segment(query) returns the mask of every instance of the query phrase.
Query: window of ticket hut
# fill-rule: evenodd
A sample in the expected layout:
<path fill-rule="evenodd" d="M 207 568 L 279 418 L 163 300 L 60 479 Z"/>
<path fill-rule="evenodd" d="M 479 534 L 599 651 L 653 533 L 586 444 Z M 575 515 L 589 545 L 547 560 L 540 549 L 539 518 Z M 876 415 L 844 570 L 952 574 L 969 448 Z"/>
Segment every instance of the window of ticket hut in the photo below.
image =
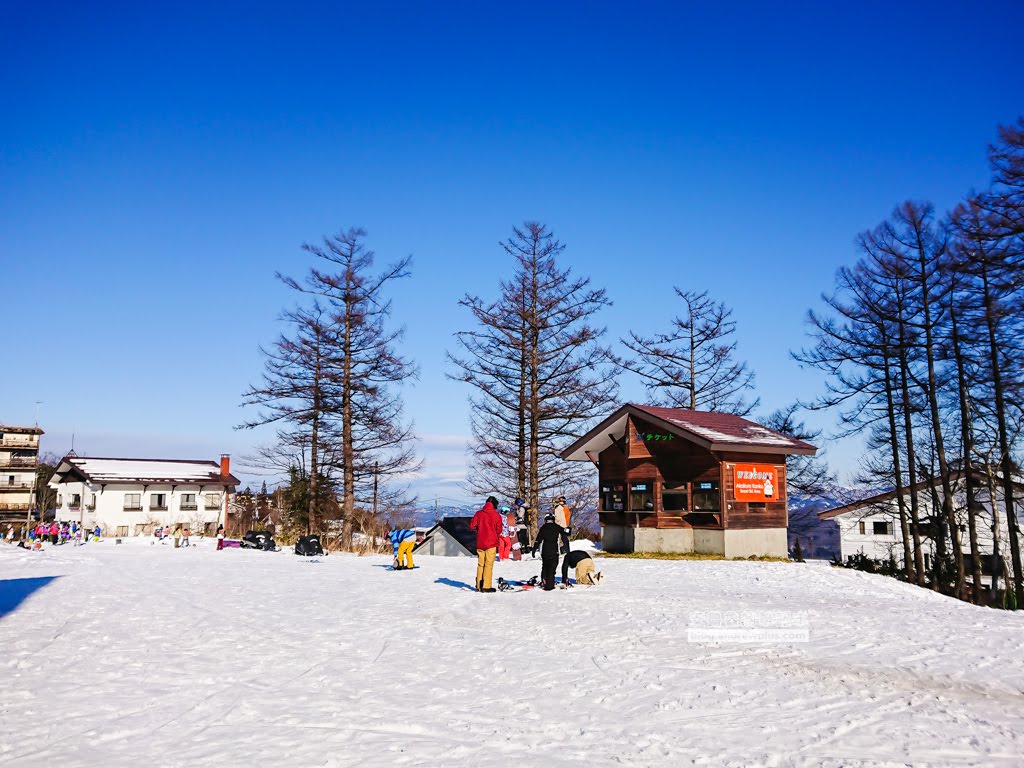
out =
<path fill-rule="evenodd" d="M 650 512 L 654 510 L 654 481 L 630 482 L 630 511 L 637 512 Z"/>
<path fill-rule="evenodd" d="M 693 512 L 720 512 L 720 493 L 718 481 L 698 481 L 693 483 Z"/>
<path fill-rule="evenodd" d="M 624 511 L 624 484 L 607 484 L 601 486 L 602 503 L 601 507 L 603 511 Z"/>
<path fill-rule="evenodd" d="M 688 491 L 688 484 L 685 482 L 680 482 L 666 481 L 663 486 L 662 495 L 663 505 L 664 511 L 670 511 L 685 512 L 689 510 L 688 503 L 689 498 Z"/>

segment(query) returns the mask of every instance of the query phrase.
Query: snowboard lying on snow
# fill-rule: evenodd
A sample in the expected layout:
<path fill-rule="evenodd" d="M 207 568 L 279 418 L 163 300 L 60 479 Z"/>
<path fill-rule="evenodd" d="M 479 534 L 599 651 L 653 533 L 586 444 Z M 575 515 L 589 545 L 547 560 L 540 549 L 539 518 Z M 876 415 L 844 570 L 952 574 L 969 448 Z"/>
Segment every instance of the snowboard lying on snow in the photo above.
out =
<path fill-rule="evenodd" d="M 537 575 L 525 581 L 508 581 L 501 577 L 497 578 L 498 591 L 505 592 L 514 592 L 530 590 L 541 587 L 540 579 Z"/>

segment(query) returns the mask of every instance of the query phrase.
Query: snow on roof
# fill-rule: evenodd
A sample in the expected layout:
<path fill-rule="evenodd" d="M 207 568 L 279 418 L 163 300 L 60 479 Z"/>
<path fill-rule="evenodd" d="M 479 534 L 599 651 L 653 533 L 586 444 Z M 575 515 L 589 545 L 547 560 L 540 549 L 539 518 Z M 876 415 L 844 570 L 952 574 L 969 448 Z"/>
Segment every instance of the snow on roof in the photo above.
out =
<path fill-rule="evenodd" d="M 219 464 L 213 461 L 109 458 L 68 457 L 61 463 L 72 465 L 88 477 L 91 482 L 145 482 L 224 483 Z M 233 476 L 229 476 L 233 482 L 237 482 Z"/>
<path fill-rule="evenodd" d="M 807 449 L 812 447 L 807 443 L 767 428 L 756 423 L 735 415 L 718 412 L 706 412 L 684 409 L 634 405 L 633 407 L 652 416 L 679 426 L 686 430 L 715 444 L 735 445 L 739 444 L 772 447 Z"/>
<path fill-rule="evenodd" d="M 561 458 L 578 461 L 589 459 L 588 453 L 598 453 L 623 434 L 628 416 L 632 416 L 669 430 L 712 451 L 758 452 L 774 454 L 796 454 L 813 455 L 817 450 L 814 446 L 733 414 L 654 406 L 626 404 L 561 452 Z"/>

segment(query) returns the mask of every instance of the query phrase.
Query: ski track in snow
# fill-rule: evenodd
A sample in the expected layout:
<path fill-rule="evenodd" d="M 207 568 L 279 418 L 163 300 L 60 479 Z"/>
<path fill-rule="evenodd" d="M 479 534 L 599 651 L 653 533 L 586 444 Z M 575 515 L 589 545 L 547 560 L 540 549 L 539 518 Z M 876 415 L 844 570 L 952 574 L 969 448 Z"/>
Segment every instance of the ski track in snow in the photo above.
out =
<path fill-rule="evenodd" d="M 475 560 L 419 556 L 415 572 L 388 572 L 389 557 L 333 555 L 311 564 L 287 552 L 214 551 L 211 540 L 183 551 L 145 539 L 51 548 L 39 554 L 0 545 L 0 580 L 58 576 L 0 619 L 0 765 L 9 766 L 508 766 L 656 766 L 1021 766 L 1024 758 L 1024 615 L 981 609 L 882 577 L 820 566 L 772 563 L 598 560 L 607 580 L 601 587 L 479 595 L 471 591 Z M 810 643 L 700 644 L 686 641 L 691 611 L 808 611 Z M 539 561 L 498 563 L 495 574 L 520 580 L 539 573 Z"/>

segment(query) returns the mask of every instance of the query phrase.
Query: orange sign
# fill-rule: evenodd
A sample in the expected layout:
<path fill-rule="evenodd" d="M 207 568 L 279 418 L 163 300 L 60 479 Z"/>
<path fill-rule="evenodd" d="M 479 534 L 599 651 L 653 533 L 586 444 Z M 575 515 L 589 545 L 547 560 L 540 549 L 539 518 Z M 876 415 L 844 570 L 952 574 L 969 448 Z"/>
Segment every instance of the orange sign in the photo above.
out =
<path fill-rule="evenodd" d="M 772 465 L 750 464 L 735 464 L 734 469 L 734 495 L 736 501 L 745 502 L 759 502 L 778 501 L 782 494 L 779 487 L 777 468 Z"/>

